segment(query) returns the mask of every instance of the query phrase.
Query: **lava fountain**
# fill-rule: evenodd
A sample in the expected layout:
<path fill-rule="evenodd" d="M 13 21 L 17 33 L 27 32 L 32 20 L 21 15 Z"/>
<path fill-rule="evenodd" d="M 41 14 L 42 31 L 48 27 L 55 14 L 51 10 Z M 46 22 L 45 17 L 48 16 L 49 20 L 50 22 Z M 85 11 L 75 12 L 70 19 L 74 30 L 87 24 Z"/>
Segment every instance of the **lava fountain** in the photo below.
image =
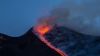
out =
<path fill-rule="evenodd" d="M 48 22 L 52 19 L 46 18 L 42 19 L 39 19 L 38 23 L 33 27 L 34 31 L 35 31 L 37 36 L 38 36 L 41 41 L 42 41 L 48 46 L 57 52 L 62 56 L 69 56 L 67 55 L 62 51 L 57 48 L 47 41 L 43 35 L 54 27 L 55 25 L 48 24 L 50 23 Z"/>

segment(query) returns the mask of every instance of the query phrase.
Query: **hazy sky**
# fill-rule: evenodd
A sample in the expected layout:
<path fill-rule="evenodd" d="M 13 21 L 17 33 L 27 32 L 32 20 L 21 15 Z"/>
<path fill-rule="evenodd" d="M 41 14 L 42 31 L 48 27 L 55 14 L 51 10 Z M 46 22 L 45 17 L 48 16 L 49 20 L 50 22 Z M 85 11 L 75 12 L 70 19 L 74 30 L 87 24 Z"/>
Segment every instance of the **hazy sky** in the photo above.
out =
<path fill-rule="evenodd" d="M 23 34 L 35 24 L 37 20 L 37 18 L 41 16 L 50 13 L 47 11 L 51 10 L 51 9 L 54 5 L 58 5 L 62 0 L 0 0 L 0 33 L 2 33 L 12 36 L 19 36 Z"/>

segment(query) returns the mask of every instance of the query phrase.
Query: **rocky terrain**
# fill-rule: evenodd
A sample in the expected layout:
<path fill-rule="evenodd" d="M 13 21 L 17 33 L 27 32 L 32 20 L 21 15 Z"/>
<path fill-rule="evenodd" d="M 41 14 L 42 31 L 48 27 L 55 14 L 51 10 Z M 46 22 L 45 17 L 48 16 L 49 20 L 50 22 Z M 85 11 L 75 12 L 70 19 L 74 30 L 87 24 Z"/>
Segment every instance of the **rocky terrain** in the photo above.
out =
<path fill-rule="evenodd" d="M 45 37 L 48 41 L 49 42 L 57 48 L 58 48 L 64 52 L 69 56 L 100 56 L 100 36 L 92 36 L 79 33 L 67 28 L 63 27 L 56 27 L 44 35 Z"/>

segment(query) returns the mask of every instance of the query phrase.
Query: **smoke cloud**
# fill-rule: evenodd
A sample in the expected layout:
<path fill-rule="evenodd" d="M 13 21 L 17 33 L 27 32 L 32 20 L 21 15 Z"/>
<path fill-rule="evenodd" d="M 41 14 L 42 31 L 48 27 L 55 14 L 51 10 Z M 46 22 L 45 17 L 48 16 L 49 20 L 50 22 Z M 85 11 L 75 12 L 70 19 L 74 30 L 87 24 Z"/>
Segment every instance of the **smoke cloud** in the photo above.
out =
<path fill-rule="evenodd" d="M 63 26 L 78 32 L 89 35 L 93 35 L 100 36 L 100 29 L 99 31 L 100 27 L 100 0 L 68 0 L 63 2 L 59 5 L 54 7 L 53 8 L 50 13 L 50 17 L 56 18 L 52 20 L 48 23 L 54 24 L 57 24 L 59 26 Z"/>

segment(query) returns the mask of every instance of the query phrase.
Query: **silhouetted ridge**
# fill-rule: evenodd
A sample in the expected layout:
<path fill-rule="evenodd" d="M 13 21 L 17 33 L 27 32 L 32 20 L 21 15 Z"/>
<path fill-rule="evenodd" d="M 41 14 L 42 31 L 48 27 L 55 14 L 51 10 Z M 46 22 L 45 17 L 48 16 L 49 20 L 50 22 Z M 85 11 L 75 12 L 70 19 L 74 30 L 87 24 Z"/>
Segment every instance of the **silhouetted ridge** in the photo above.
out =
<path fill-rule="evenodd" d="M 17 37 L 12 37 L 4 34 L 0 34 L 1 38 L 0 39 L 0 56 L 60 56 L 60 54 L 53 50 L 44 43 L 39 39 L 38 38 L 32 31 L 32 27 L 31 29 L 29 29 L 26 33 L 21 36 Z M 3 38 L 5 39 L 2 39 Z"/>

